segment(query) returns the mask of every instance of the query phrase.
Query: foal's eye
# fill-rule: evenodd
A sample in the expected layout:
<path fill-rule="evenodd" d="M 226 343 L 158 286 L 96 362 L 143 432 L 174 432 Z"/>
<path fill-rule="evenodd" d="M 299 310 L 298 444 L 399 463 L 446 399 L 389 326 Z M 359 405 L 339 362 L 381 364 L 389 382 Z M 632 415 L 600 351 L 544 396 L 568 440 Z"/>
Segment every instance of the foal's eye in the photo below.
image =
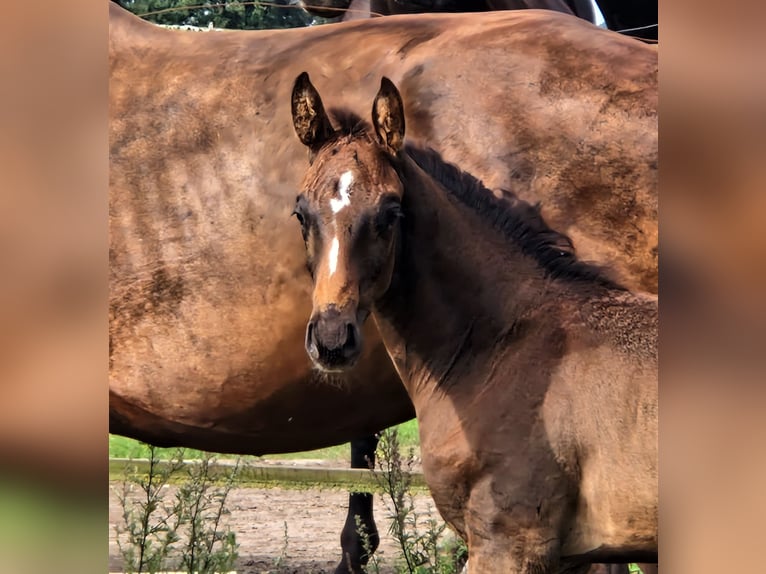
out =
<path fill-rule="evenodd" d="M 304 214 L 304 210 L 300 196 L 299 196 L 294 209 L 291 215 L 295 216 L 301 226 L 301 231 L 305 242 L 308 238 L 308 222 L 307 218 Z"/>
<path fill-rule="evenodd" d="M 292 213 L 291 215 L 294 215 L 300 224 L 303 226 L 305 225 L 305 220 L 303 214 L 296 208 Z"/>
<path fill-rule="evenodd" d="M 306 218 L 304 214 L 304 207 L 305 199 L 303 199 L 303 196 L 299 195 L 296 199 L 296 203 L 293 211 L 291 215 L 295 216 L 301 226 L 305 227 L 306 223 Z"/>
<path fill-rule="evenodd" d="M 393 205 L 388 207 L 387 207 L 380 211 L 376 219 L 375 224 L 376 230 L 378 234 L 384 234 L 390 231 L 398 219 L 401 215 L 401 210 L 399 205 Z"/>

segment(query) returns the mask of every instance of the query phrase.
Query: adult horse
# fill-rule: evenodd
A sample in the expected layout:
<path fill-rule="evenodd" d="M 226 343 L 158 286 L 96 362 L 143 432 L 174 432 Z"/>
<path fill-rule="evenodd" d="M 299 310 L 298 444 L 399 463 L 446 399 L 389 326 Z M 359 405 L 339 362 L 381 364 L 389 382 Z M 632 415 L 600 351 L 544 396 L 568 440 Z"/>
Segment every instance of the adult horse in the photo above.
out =
<path fill-rule="evenodd" d="M 396 79 L 407 97 L 409 136 L 429 143 L 449 160 L 457 160 L 494 187 L 514 187 L 525 200 L 543 202 L 543 215 L 572 236 L 582 257 L 615 264 L 624 285 L 653 291 L 657 285 L 656 52 L 636 41 L 596 30 L 586 23 L 562 15 L 520 11 L 470 15 L 425 15 L 292 30 L 191 34 L 147 24 L 110 2 L 110 431 L 162 445 L 182 444 L 219 452 L 259 454 L 303 450 L 344 442 L 412 417 L 414 411 L 372 327 L 366 333 L 365 355 L 356 368 L 335 386 L 323 384 L 302 351 L 311 285 L 305 266 L 303 244 L 290 219 L 299 178 L 294 168 L 306 156 L 290 128 L 288 99 L 294 77 L 305 67 L 334 79 L 323 89 L 352 109 L 367 109 L 364 91 L 374 94 L 381 73 Z M 356 565 L 364 560 L 353 530 L 353 507 L 343 535 L 343 547 Z M 364 497 L 351 502 L 369 508 Z"/>
<path fill-rule="evenodd" d="M 384 77 L 372 108 L 372 128 L 351 113 L 333 126 L 306 72 L 298 76 L 291 99 L 295 131 L 312 155 L 295 207 L 314 284 L 305 348 L 317 367 L 335 372 L 355 365 L 361 350 L 356 334 L 371 313 L 417 412 L 424 476 L 440 514 L 468 542 L 469 571 L 484 574 L 547 574 L 587 570 L 593 562 L 657 561 L 658 547 L 657 296 L 633 296 L 595 267 L 581 263 L 571 251 L 561 249 L 568 239 L 549 228 L 530 204 L 499 200 L 476 179 L 443 162 L 436 153 L 404 144 L 405 122 L 402 99 L 394 85 Z"/>

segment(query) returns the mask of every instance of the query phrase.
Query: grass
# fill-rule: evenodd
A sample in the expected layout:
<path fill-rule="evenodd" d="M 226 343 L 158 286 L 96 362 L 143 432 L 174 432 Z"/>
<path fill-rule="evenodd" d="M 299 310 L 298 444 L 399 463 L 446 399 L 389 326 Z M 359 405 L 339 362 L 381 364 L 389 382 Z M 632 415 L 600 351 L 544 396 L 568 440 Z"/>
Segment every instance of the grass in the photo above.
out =
<path fill-rule="evenodd" d="M 266 460 L 295 459 L 313 459 L 334 460 L 347 463 L 350 459 L 350 451 L 348 443 L 331 447 L 315 450 L 297 453 L 266 455 L 262 457 L 242 457 L 246 459 L 262 459 Z M 149 448 L 144 444 L 129 438 L 109 434 L 109 458 L 149 458 Z M 405 448 L 413 447 L 418 451 L 419 442 L 417 421 L 414 419 L 396 426 L 401 446 Z M 202 451 L 191 449 L 185 449 L 184 457 L 188 459 L 201 459 L 205 455 Z M 157 449 L 157 456 L 161 459 L 170 459 L 176 451 L 175 447 L 165 449 Z"/>

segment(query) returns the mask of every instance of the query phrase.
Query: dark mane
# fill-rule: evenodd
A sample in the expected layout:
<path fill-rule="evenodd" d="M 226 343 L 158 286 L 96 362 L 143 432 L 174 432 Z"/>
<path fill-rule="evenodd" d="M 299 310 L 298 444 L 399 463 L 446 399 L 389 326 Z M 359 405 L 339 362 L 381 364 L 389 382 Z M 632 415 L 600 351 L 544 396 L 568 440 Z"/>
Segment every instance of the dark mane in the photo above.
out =
<path fill-rule="evenodd" d="M 473 209 L 509 239 L 519 246 L 524 254 L 535 259 L 550 277 L 568 280 L 593 282 L 612 289 L 625 290 L 608 276 L 606 268 L 578 260 L 569 237 L 550 228 L 541 216 L 539 204 L 532 205 L 522 200 L 510 191 L 503 189 L 504 199 L 499 199 L 475 177 L 444 161 L 436 151 L 417 147 L 406 143 L 405 150 L 418 166 L 463 204 Z"/>

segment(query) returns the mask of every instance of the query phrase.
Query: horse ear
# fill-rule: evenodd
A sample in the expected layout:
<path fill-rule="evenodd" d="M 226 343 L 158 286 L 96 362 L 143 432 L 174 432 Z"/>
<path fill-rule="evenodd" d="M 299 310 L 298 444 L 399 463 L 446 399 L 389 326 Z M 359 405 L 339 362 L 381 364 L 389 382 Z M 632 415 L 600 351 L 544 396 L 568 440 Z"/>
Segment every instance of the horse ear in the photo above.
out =
<path fill-rule="evenodd" d="M 372 118 L 375 131 L 381 144 L 385 146 L 391 153 L 395 154 L 402 148 L 405 134 L 405 119 L 402 99 L 395 85 L 387 78 L 383 76 L 379 91 L 374 100 L 372 112 Z"/>
<path fill-rule="evenodd" d="M 333 128 L 325 111 L 319 94 L 310 81 L 308 73 L 304 71 L 296 78 L 292 93 L 291 103 L 293 123 L 296 133 L 303 144 L 309 147 L 312 152 L 316 152 L 333 134 Z"/>

